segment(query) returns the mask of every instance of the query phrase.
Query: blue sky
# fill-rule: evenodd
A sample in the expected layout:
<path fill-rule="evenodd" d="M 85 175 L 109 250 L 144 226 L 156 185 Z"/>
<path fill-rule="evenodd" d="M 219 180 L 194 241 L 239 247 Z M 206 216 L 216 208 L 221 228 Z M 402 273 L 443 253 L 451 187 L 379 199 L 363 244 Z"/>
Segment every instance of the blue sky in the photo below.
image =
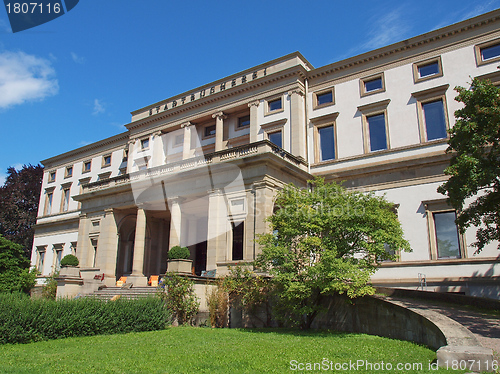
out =
<path fill-rule="evenodd" d="M 500 0 L 467 1 L 447 0 L 395 1 L 391 0 L 346 2 L 337 0 L 285 1 L 272 0 L 234 1 L 80 0 L 79 4 L 69 13 L 50 22 L 28 30 L 13 34 L 10 28 L 5 7 L 0 8 L 0 183 L 4 181 L 7 166 L 19 168 L 24 164 L 36 164 L 42 160 L 125 131 L 123 125 L 130 122 L 130 112 L 134 110 L 295 51 L 300 51 L 313 66 L 318 67 L 430 31 L 499 8 Z"/>

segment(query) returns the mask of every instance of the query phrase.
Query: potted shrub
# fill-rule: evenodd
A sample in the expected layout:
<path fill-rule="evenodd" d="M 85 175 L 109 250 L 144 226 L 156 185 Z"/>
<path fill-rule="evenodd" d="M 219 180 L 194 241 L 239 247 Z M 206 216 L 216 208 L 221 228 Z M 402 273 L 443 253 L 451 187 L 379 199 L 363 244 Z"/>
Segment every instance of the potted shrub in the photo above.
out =
<path fill-rule="evenodd" d="M 78 264 L 79 266 L 79 261 L 77 257 L 71 254 L 68 254 L 62 258 L 60 265 L 61 265 L 60 276 L 71 276 L 78 277 L 80 276 L 79 271 Z"/>
<path fill-rule="evenodd" d="M 167 267 L 167 272 L 181 273 L 186 274 L 191 274 L 192 264 L 192 260 L 188 258 L 190 257 L 190 252 L 187 247 L 173 246 L 169 251 L 167 255 L 168 256 Z"/>

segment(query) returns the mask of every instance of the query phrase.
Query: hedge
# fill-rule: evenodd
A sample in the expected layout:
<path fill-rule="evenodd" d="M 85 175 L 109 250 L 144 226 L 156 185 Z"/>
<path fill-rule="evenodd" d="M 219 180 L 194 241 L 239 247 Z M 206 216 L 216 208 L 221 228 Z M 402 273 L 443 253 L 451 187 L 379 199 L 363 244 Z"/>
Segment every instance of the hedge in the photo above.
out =
<path fill-rule="evenodd" d="M 94 298 L 64 299 L 55 300 L 31 299 L 27 296 L 17 293 L 12 294 L 0 294 L 0 344 L 15 343 L 24 343 L 77 336 L 85 336 L 159 330 L 164 329 L 170 321 L 170 315 L 166 308 L 165 304 L 159 297 L 151 297 L 134 300 L 121 299 L 114 301 L 102 301 Z"/>

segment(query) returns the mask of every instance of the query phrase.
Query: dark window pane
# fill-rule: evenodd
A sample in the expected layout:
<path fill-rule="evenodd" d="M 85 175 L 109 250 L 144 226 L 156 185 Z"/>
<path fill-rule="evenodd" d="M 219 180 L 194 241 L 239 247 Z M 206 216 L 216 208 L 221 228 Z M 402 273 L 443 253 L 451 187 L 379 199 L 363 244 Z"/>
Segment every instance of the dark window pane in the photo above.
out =
<path fill-rule="evenodd" d="M 446 129 L 446 124 L 443 105 L 443 102 L 440 100 L 432 102 L 426 103 L 422 105 L 425 119 L 425 123 L 427 136 L 427 140 L 432 140 L 446 138 L 447 134 Z"/>
<path fill-rule="evenodd" d="M 277 146 L 281 148 L 282 148 L 282 135 L 281 131 L 277 131 L 269 134 L 269 140 Z"/>
<path fill-rule="evenodd" d="M 250 125 L 250 116 L 243 116 L 245 117 L 240 117 L 238 120 L 238 128 L 245 127 Z"/>
<path fill-rule="evenodd" d="M 204 136 L 207 137 L 214 136 L 216 132 L 216 127 L 214 124 L 213 126 L 209 126 L 205 127 Z"/>
<path fill-rule="evenodd" d="M 423 65 L 418 67 L 419 76 L 422 78 L 422 77 L 426 77 L 432 75 L 438 74 L 439 72 L 439 67 L 438 62 L 434 62 L 429 64 Z"/>
<path fill-rule="evenodd" d="M 232 232 L 233 236 L 232 245 L 232 260 L 243 260 L 243 253 L 244 231 L 244 223 L 242 222 L 236 224 L 232 221 Z"/>
<path fill-rule="evenodd" d="M 367 118 L 369 130 L 370 147 L 370 151 L 374 151 L 387 149 L 387 143 L 385 123 L 385 114 L 380 114 L 368 117 Z"/>
<path fill-rule="evenodd" d="M 325 93 L 319 94 L 317 96 L 317 104 L 318 106 L 324 104 L 333 102 L 333 95 L 332 91 L 330 91 Z"/>
<path fill-rule="evenodd" d="M 282 108 L 282 104 L 281 99 L 282 98 L 271 101 L 268 103 L 269 107 L 269 111 L 271 111 L 278 110 Z"/>
<path fill-rule="evenodd" d="M 455 212 L 441 212 L 433 214 L 435 225 L 438 258 L 460 258 L 459 236 L 455 222 L 456 216 Z"/>
<path fill-rule="evenodd" d="M 365 88 L 365 92 L 368 92 L 376 90 L 382 89 L 382 79 L 380 78 L 378 78 L 373 80 L 367 81 L 364 82 Z"/>
<path fill-rule="evenodd" d="M 486 60 L 494 58 L 500 56 L 500 44 L 499 44 L 484 48 L 481 49 L 481 56 L 482 60 Z"/>
<path fill-rule="evenodd" d="M 334 126 L 329 126 L 327 127 L 323 127 L 318 129 L 320 144 L 320 161 L 324 161 L 334 159 L 335 157 L 334 131 Z"/>

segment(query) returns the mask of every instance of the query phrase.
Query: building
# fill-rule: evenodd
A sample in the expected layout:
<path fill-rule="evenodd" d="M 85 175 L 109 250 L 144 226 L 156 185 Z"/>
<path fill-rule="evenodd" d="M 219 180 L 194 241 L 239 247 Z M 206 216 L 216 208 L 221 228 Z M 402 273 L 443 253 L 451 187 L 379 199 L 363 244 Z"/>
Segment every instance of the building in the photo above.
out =
<path fill-rule="evenodd" d="M 455 213 L 436 189 L 447 177 L 442 173 L 449 161 L 446 129 L 454 125 L 454 112 L 461 105 L 454 101 L 456 85 L 467 86 L 472 77 L 484 77 L 500 84 L 500 9 L 480 16 L 351 58 L 315 69 L 300 53 L 296 52 L 134 111 L 126 132 L 43 161 L 45 169 L 31 262 L 45 277 L 58 269 L 61 258 L 70 252 L 79 256 L 81 277 L 87 283 L 97 274 L 104 274 L 104 283 L 111 287 L 122 274 L 136 286 L 145 285 L 149 275 L 165 273 L 167 249 L 179 244 L 190 248 L 195 274 L 215 269 L 218 275 L 226 273 L 229 265 L 253 260 L 259 249 L 254 241 L 255 235 L 267 231 L 264 219 L 273 212 L 273 200 L 277 190 L 290 181 L 302 187 L 311 176 L 323 176 L 329 181 L 345 181 L 345 187 L 384 194 L 398 206 L 398 214 L 413 253 L 402 253 L 398 262 L 384 263 L 372 279 L 375 285 L 418 288 L 425 281 L 429 289 L 495 297 L 500 293 L 500 270 L 497 243 L 493 243 L 476 255 L 468 244 L 474 241 L 475 229 L 459 235 L 454 223 Z"/>

